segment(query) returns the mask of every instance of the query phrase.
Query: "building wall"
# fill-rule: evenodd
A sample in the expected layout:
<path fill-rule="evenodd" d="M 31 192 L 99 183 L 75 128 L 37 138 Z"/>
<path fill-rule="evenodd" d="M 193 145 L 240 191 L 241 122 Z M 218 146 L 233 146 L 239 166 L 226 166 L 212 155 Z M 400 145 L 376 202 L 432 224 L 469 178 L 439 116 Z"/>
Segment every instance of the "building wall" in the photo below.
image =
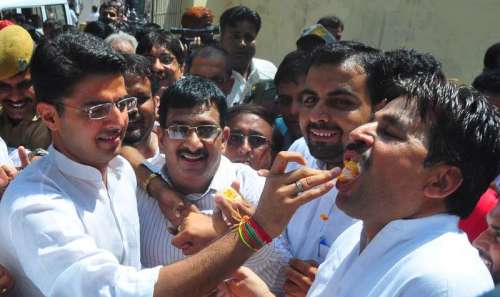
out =
<path fill-rule="evenodd" d="M 402 47 L 410 47 L 432 53 L 441 61 L 448 76 L 469 82 L 481 71 L 483 55 L 488 46 L 500 40 L 500 35 L 497 31 L 496 26 L 500 9 L 500 1 L 496 0 L 339 0 L 250 0 L 243 1 L 230 0 L 202 0 L 197 1 L 183 1 L 211 7 L 217 19 L 224 10 L 234 5 L 242 4 L 258 11 L 263 21 L 263 25 L 257 40 L 257 56 L 268 59 L 278 65 L 284 55 L 295 48 L 295 42 L 301 31 L 306 25 L 314 23 L 320 17 L 329 14 L 335 14 L 343 20 L 345 25 L 344 39 L 358 40 L 386 50 Z"/>

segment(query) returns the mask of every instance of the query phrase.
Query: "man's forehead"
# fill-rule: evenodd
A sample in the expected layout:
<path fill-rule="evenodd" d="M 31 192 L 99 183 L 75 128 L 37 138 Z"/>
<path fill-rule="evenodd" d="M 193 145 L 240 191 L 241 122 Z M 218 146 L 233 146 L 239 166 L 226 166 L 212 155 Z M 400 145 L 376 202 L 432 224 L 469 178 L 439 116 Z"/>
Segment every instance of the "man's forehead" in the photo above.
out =
<path fill-rule="evenodd" d="M 237 22 L 233 25 L 235 26 L 227 25 L 225 29 L 229 31 L 249 32 L 255 34 L 256 34 L 257 29 L 255 25 L 252 23 L 246 20 L 242 20 L 242 21 Z"/>
<path fill-rule="evenodd" d="M 387 103 L 385 107 L 375 113 L 378 120 L 385 120 L 391 122 L 396 123 L 408 129 L 415 130 L 423 131 L 425 128 L 420 118 L 416 105 L 408 99 L 404 97 L 399 97 Z"/>
<path fill-rule="evenodd" d="M 167 122 L 180 121 L 189 122 L 212 120 L 215 122 L 218 122 L 220 118 L 219 112 L 216 105 L 213 103 L 204 103 L 193 107 L 185 108 L 175 108 L 169 107 L 167 114 Z"/>
<path fill-rule="evenodd" d="M 7 84 L 16 84 L 20 82 L 29 80 L 31 79 L 31 75 L 29 70 L 22 72 L 15 75 L 6 79 L 2 80 L 0 80 L 0 83 Z"/>

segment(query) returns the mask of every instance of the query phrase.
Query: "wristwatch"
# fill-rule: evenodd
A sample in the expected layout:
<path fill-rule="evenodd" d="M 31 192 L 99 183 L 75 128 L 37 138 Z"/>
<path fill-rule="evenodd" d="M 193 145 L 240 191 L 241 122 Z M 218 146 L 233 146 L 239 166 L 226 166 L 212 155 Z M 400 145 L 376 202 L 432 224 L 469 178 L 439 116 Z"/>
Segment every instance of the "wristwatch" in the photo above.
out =
<path fill-rule="evenodd" d="M 155 177 L 160 176 L 161 176 L 161 169 L 147 161 L 145 161 L 141 163 L 141 166 L 145 167 L 150 173 L 146 178 L 141 184 L 141 186 L 148 194 L 148 187 L 151 182 Z"/>

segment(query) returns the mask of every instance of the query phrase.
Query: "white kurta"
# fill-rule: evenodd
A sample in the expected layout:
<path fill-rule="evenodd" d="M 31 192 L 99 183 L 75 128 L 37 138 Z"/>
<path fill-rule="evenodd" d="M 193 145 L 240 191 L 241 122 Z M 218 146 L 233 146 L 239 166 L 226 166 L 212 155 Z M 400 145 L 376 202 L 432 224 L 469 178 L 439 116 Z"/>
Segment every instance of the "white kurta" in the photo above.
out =
<path fill-rule="evenodd" d="M 235 71 L 232 72 L 232 78 L 234 79 L 234 83 L 232 88 L 229 94 L 227 95 L 226 100 L 228 107 L 230 107 L 237 104 L 241 104 L 246 97 L 251 91 L 253 86 L 259 81 L 264 80 L 274 79 L 277 70 L 276 66 L 272 63 L 263 59 L 253 58 L 251 62 L 251 66 L 250 73 L 247 78 L 244 77 L 239 73 Z"/>
<path fill-rule="evenodd" d="M 119 155 L 111 161 L 107 170 L 107 188 L 104 184 L 101 173 L 94 168 L 73 161 L 50 146 L 48 155 L 27 167 L 10 185 L 0 203 L 0 262 L 4 264 L 14 276 L 16 284 L 11 296 L 69 296 L 73 297 L 104 296 L 152 296 L 154 286 L 158 277 L 159 267 L 141 270 L 140 259 L 139 222 L 135 192 L 137 179 L 129 163 Z"/>
<path fill-rule="evenodd" d="M 470 297 L 477 296 L 493 288 L 493 282 L 489 272 L 481 260 L 476 249 L 471 246 L 465 234 L 458 227 L 458 217 L 446 214 L 440 214 L 429 217 L 418 219 L 393 221 L 384 227 L 360 253 L 359 239 L 348 255 L 344 257 L 336 255 L 332 249 L 324 263 L 319 268 L 316 279 L 308 293 L 309 297 L 327 296 L 376 297 L 403 296 L 408 297 L 434 296 L 453 297 Z M 359 228 L 349 228 L 346 232 L 353 234 L 341 236 L 356 236 L 361 234 Z"/>
<path fill-rule="evenodd" d="M 335 205 L 337 190 L 334 188 L 324 195 L 300 207 L 293 216 L 290 221 L 285 230 L 285 237 L 290 247 L 291 253 L 294 257 L 304 260 L 314 260 L 319 263 L 324 261 L 331 245 L 337 238 L 340 234 L 357 221 L 348 216 Z M 314 158 L 310 153 L 304 138 L 298 138 L 288 150 L 303 154 L 307 162 L 307 166 L 315 169 L 324 168 L 320 161 Z M 298 163 L 290 163 L 287 167 L 286 172 L 299 168 Z"/>

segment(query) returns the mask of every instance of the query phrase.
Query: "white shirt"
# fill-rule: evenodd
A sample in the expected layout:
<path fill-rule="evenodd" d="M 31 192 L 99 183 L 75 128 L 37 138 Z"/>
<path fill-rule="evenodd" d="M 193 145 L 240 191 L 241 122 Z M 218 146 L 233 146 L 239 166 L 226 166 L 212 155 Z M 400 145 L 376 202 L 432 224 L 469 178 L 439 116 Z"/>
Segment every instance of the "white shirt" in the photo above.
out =
<path fill-rule="evenodd" d="M 324 263 L 320 266 L 315 280 L 307 296 L 314 297 L 320 296 L 379 297 L 399 296 L 410 297 L 432 296 L 455 297 L 473 297 L 492 289 L 494 285 L 490 273 L 479 257 L 477 250 L 471 246 L 465 234 L 458 227 L 458 217 L 446 214 L 440 214 L 419 219 L 405 220 L 395 220 L 385 226 L 360 253 L 359 237 L 361 233 L 358 228 L 351 228 L 345 232 L 355 232 L 358 236 L 358 241 L 347 256 L 341 259 L 330 253 Z M 325 275 L 331 276 L 326 279 Z"/>
<path fill-rule="evenodd" d="M 285 237 L 290 247 L 292 255 L 297 258 L 304 260 L 313 260 L 319 263 L 324 261 L 331 245 L 342 232 L 357 221 L 348 216 L 335 205 L 335 201 L 338 189 L 334 188 L 324 195 L 301 206 L 292 217 L 285 230 Z M 299 138 L 290 146 L 289 151 L 299 152 L 304 156 L 307 162 L 307 166 L 311 168 L 324 168 L 322 162 L 314 158 L 310 153 L 304 138 Z M 296 169 L 301 166 L 296 163 L 289 163 L 286 170 L 288 172 Z"/>
<path fill-rule="evenodd" d="M 168 221 L 159 208 L 157 200 L 151 197 L 143 190 L 139 188 L 137 193 L 141 231 L 141 259 L 144 266 L 149 267 L 169 264 L 185 258 L 181 250 L 170 244 L 173 237 L 167 230 Z M 185 197 L 204 213 L 211 214 L 216 207 L 215 200 L 215 193 L 229 187 L 234 180 L 240 181 L 240 194 L 251 203 L 256 205 L 259 199 L 264 185 L 265 179 L 257 174 L 255 170 L 245 164 L 233 163 L 224 156 L 221 156 L 220 164 L 207 190 L 201 194 L 190 194 Z M 290 257 L 286 249 L 277 246 L 275 240 L 270 244 L 264 247 L 244 264 L 255 272 L 270 286 L 273 291 L 279 291 L 284 281 L 283 267 L 287 264 Z M 164 156 L 161 155 L 148 160 L 157 168 L 161 168 L 165 163 Z M 162 176 L 169 182 L 165 168 L 162 169 Z"/>
<path fill-rule="evenodd" d="M 158 278 L 159 268 L 141 270 L 140 260 L 139 223 L 135 193 L 136 189 L 136 178 L 130 164 L 120 156 L 115 157 L 109 164 L 107 171 L 107 189 L 99 171 L 92 167 L 75 162 L 59 152 L 51 146 L 48 155 L 24 169 L 8 188 L 0 203 L 0 260 L 13 275 L 16 283 L 12 296 L 69 296 L 73 297 L 104 296 L 152 296 L 154 286 Z"/>
<path fill-rule="evenodd" d="M 226 97 L 228 107 L 242 103 L 245 98 L 250 92 L 253 86 L 258 82 L 262 80 L 274 79 L 277 70 L 276 66 L 272 63 L 268 61 L 261 59 L 256 58 L 252 58 L 250 69 L 250 73 L 247 79 L 238 72 L 232 70 L 232 78 L 234 79 L 234 83 L 230 93 Z"/>
<path fill-rule="evenodd" d="M 0 165 L 8 165 L 13 166 L 13 163 L 9 156 L 9 154 L 8 149 L 4 140 L 0 137 Z"/>

